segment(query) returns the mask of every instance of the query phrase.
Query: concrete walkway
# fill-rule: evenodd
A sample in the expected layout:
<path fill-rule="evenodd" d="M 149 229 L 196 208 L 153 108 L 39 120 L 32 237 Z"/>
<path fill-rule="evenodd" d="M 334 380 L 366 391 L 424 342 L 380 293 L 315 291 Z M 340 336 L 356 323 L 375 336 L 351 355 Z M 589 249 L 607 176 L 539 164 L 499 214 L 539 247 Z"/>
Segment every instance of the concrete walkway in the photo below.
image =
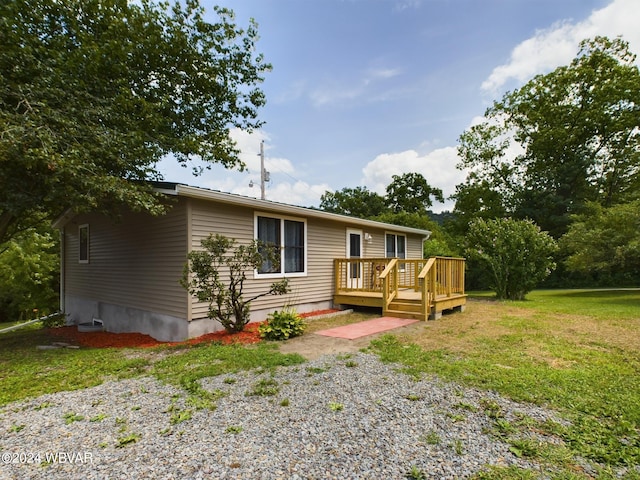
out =
<path fill-rule="evenodd" d="M 338 327 L 314 332 L 318 335 L 326 336 L 351 340 L 410 325 L 420 320 L 403 319 L 392 317 L 382 317 L 376 319 L 355 323 Z"/>
<path fill-rule="evenodd" d="M 372 340 L 387 332 L 396 333 L 408 333 L 421 331 L 428 326 L 427 322 L 415 320 L 393 319 L 393 320 L 410 323 L 398 324 L 390 328 L 381 328 L 385 323 L 389 325 L 388 321 L 379 323 L 374 332 L 370 323 L 380 319 L 375 319 L 325 330 L 325 332 L 333 330 L 346 329 L 339 333 L 344 336 L 331 336 L 319 334 L 323 331 L 307 333 L 301 336 L 290 339 L 284 342 L 280 342 L 279 349 L 281 353 L 298 353 L 311 361 L 324 355 L 332 355 L 354 353 L 368 347 Z M 345 336 L 349 335 L 354 336 L 356 331 L 363 334 L 350 339 Z M 368 328 L 367 333 L 363 332 Z"/>

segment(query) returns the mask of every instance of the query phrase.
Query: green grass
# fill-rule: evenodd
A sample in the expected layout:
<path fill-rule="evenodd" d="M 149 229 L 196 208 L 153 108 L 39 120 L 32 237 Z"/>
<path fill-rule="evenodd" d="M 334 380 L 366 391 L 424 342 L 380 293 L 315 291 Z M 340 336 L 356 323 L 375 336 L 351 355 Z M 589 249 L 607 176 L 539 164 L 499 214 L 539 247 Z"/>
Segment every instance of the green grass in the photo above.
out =
<path fill-rule="evenodd" d="M 420 340 L 386 335 L 373 342 L 373 349 L 385 361 L 403 363 L 407 372 L 418 377 L 424 374 L 437 374 L 443 378 L 479 388 L 496 391 L 515 400 L 529 402 L 559 410 L 571 423 L 568 427 L 557 424 L 537 425 L 533 427 L 560 437 L 564 442 L 564 447 L 544 446 L 532 453 L 552 471 L 559 468 L 563 475 L 577 468 L 567 457 L 566 448 L 571 453 L 570 457 L 579 456 L 592 461 L 600 471 L 600 478 L 610 478 L 608 471 L 640 465 L 640 351 L 637 346 L 640 336 L 640 291 L 533 291 L 525 302 L 497 302 L 493 305 L 476 307 L 472 302 L 461 316 L 442 317 L 451 338 L 464 338 L 464 349 L 453 348 L 444 341 L 437 347 L 420 346 Z M 513 451 L 530 454 L 530 444 L 514 441 Z M 499 468 L 478 478 L 505 478 Z M 627 473 L 627 478 L 640 478 L 636 473 Z M 555 473 L 551 478 L 568 478 Z M 455 322 L 460 324 L 458 333 Z M 474 319 L 474 307 L 478 314 Z"/>
<path fill-rule="evenodd" d="M 213 400 L 215 395 L 203 391 L 197 381 L 202 378 L 258 368 L 270 369 L 280 365 L 289 365 L 305 362 L 304 358 L 296 354 L 284 355 L 279 353 L 275 345 L 261 344 L 249 347 L 234 345 L 202 344 L 188 347 L 160 347 L 149 349 L 93 349 L 89 348 L 73 349 L 38 350 L 37 345 L 48 345 L 60 339 L 50 337 L 44 329 L 8 332 L 0 337 L 0 407 L 10 402 L 54 392 L 82 389 L 98 385 L 109 379 L 122 379 L 152 374 L 163 381 L 183 387 L 192 396 Z M 159 352 L 165 354 L 163 360 L 155 360 Z"/>
<path fill-rule="evenodd" d="M 372 348 L 384 361 L 397 362 L 411 375 L 436 374 L 445 379 L 482 389 L 496 391 L 515 400 L 530 402 L 554 409 L 571 422 L 566 425 L 525 419 L 506 421 L 497 405 L 486 402 L 480 408 L 494 424 L 488 433 L 508 443 L 512 452 L 541 465 L 540 471 L 511 466 L 487 468 L 476 479 L 587 479 L 578 457 L 591 462 L 599 479 L 621 478 L 640 480 L 640 474 L 635 469 L 640 463 L 640 290 L 548 290 L 531 292 L 524 302 L 490 302 L 486 295 L 471 295 L 484 301 L 470 302 L 465 313 L 443 316 L 440 320 L 426 323 L 423 331 L 410 336 L 384 335 L 372 343 Z M 121 349 L 37 350 L 35 346 L 55 341 L 42 329 L 27 329 L 0 335 L 0 405 L 46 393 L 90 387 L 106 380 L 151 375 L 186 390 L 190 409 L 210 408 L 224 392 L 206 392 L 200 387 L 199 379 L 256 369 L 265 374 L 278 366 L 299 364 L 305 360 L 298 355 L 282 355 L 272 343 L 247 346 L 215 344 L 147 349 Z M 559 445 L 533 440 L 526 434 L 542 432 L 563 440 Z M 133 434 L 118 441 L 123 446 L 138 440 Z M 458 405 L 461 415 L 469 409 L 462 399 Z M 350 318 L 341 317 L 336 321 L 350 323 Z"/>
<path fill-rule="evenodd" d="M 590 316 L 608 321 L 638 319 L 640 308 L 640 289 L 574 289 L 570 290 L 536 290 L 528 294 L 525 301 L 519 302 L 506 302 L 504 303 L 534 310 L 541 313 L 552 314 L 573 314 Z M 486 292 L 470 292 L 470 298 L 492 298 L 493 294 Z"/>
<path fill-rule="evenodd" d="M 33 330 L 28 329 L 6 333 L 0 336 L 0 402 L 0 406 L 13 401 L 60 391 L 80 389 L 98 385 L 108 378 L 122 379 L 137 376 L 146 371 L 150 361 L 143 358 L 128 357 L 121 349 L 77 349 L 36 350 L 38 345 L 50 345 L 52 341 L 57 341 L 46 334 L 46 330 L 42 329 Z"/>
<path fill-rule="evenodd" d="M 294 365 L 304 362 L 304 358 L 296 354 L 280 354 L 277 345 L 261 343 L 248 347 L 237 345 L 212 345 L 202 344 L 185 348 L 172 349 L 170 355 L 154 364 L 151 371 L 155 376 L 164 381 L 181 386 L 190 393 L 202 393 L 198 381 L 203 378 L 221 375 L 258 368 L 267 369 L 272 369 L 278 366 Z"/>

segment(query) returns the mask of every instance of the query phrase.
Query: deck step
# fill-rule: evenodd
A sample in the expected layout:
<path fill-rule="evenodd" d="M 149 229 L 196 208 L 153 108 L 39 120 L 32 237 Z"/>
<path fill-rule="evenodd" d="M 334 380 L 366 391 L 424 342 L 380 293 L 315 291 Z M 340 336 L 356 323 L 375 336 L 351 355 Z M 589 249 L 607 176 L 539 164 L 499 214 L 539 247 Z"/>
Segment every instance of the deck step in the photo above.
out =
<path fill-rule="evenodd" d="M 425 317 L 419 312 L 411 312 L 396 310 L 387 309 L 384 313 L 386 316 L 409 319 L 425 320 Z"/>
<path fill-rule="evenodd" d="M 389 308 L 393 310 L 408 311 L 412 311 L 421 312 L 422 308 L 422 304 L 421 301 L 412 300 L 404 299 L 395 299 L 390 303 Z"/>

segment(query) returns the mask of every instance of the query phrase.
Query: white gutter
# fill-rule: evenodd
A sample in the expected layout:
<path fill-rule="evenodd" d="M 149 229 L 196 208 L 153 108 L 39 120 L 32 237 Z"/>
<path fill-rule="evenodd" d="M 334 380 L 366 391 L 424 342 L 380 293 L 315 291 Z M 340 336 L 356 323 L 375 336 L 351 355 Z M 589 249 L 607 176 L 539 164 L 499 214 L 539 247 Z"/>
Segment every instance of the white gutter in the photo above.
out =
<path fill-rule="evenodd" d="M 65 313 L 65 262 L 65 253 L 66 249 L 65 238 L 65 228 L 67 228 L 63 226 L 59 229 L 60 247 L 60 280 L 59 293 L 60 297 L 59 302 L 59 306 L 60 312 Z"/>

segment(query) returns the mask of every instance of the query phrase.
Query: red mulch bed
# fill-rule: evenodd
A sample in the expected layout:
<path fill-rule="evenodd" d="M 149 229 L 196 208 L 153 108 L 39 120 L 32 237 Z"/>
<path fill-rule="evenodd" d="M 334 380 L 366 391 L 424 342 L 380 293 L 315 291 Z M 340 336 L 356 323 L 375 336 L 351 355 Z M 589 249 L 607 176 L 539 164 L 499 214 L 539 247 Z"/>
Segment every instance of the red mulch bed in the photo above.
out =
<path fill-rule="evenodd" d="M 183 342 L 160 342 L 147 335 L 139 333 L 86 332 L 78 332 L 77 326 L 68 326 L 49 329 L 49 333 L 71 343 L 93 348 L 128 348 L 133 347 L 144 348 L 155 347 L 161 345 L 192 345 L 217 342 L 225 344 L 253 344 L 261 341 L 258 329 L 260 322 L 247 324 L 242 332 L 231 334 L 225 331 L 221 331 L 203 335 Z M 320 310 L 299 315 L 304 318 L 335 312 L 339 310 Z"/>

